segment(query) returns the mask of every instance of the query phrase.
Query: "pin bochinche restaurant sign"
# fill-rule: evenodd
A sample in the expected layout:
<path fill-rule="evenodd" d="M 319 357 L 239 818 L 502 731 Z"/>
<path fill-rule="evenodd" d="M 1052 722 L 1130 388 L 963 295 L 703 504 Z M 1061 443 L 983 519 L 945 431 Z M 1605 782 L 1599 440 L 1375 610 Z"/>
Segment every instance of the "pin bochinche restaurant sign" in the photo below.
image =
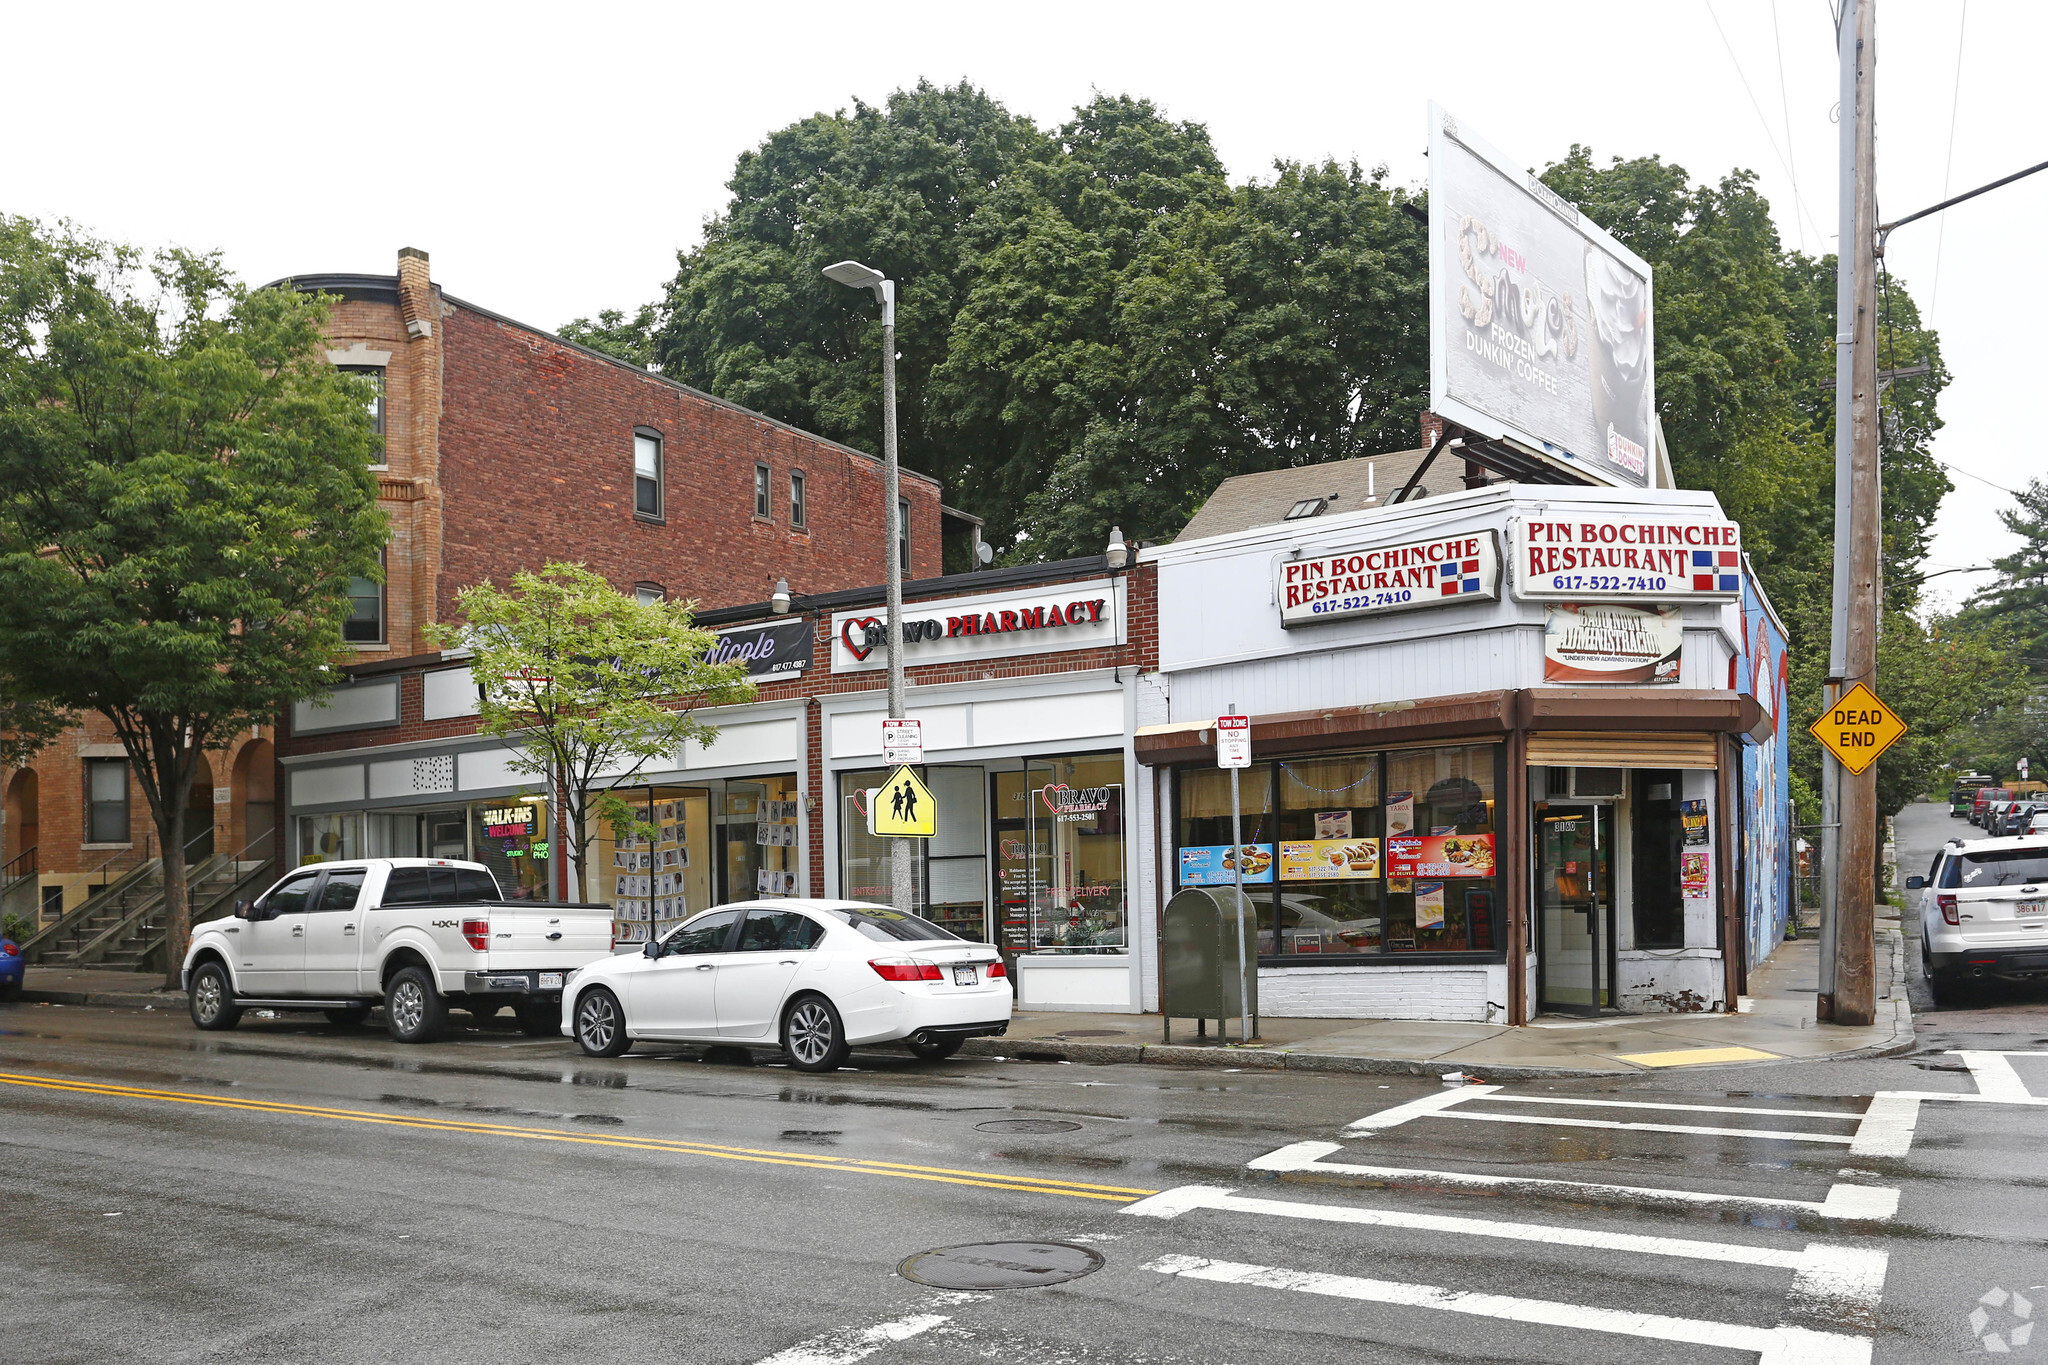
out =
<path fill-rule="evenodd" d="M 1528 600 L 1593 601 L 1644 601 L 1730 600 L 1740 596 L 1743 569 L 1739 525 L 1727 520 L 1683 520 L 1665 516 L 1602 512 L 1509 519 L 1508 532 L 1516 597 Z"/>
<path fill-rule="evenodd" d="M 1123 644 L 1121 616 L 1112 579 L 1099 579 L 1019 594 L 1005 594 L 905 603 L 903 635 L 906 665 L 916 666 L 1029 653 L 1044 653 Z M 873 608 L 835 613 L 831 619 L 831 669 L 835 674 L 887 668 L 886 610 Z"/>
<path fill-rule="evenodd" d="M 1498 601 L 1500 589 L 1501 560 L 1497 535 L 1493 530 L 1472 530 L 1437 538 L 1379 546 L 1284 562 L 1278 567 L 1278 590 L 1283 627 L 1462 603 Z"/>

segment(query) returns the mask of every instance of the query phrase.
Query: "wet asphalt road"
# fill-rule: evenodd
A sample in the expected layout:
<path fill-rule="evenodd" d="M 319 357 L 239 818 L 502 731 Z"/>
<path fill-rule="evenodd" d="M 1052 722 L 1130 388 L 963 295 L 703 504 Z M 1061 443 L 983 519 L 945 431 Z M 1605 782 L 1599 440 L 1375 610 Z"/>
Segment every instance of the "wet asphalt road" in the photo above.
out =
<path fill-rule="evenodd" d="M 1934 1099 L 1872 1102 L 1878 1092 L 2048 1094 L 2048 991 L 1922 1017 L 1922 1052 L 1892 1059 L 1697 1069 L 1628 1081 L 1532 1082 L 1451 1092 L 1448 1106 L 1343 1132 L 1363 1117 L 1447 1095 L 1435 1080 L 965 1060 L 930 1065 L 878 1050 L 830 1077 L 664 1047 L 601 1062 L 497 1022 L 423 1048 L 287 1017 L 201 1035 L 179 1015 L 25 1005 L 0 1010 L 0 1275 L 0 1361 L 626 1361 L 910 1365 L 977 1360 L 1009 1362 L 1932 1361 L 1987 1353 L 1982 1334 L 2025 1326 L 2009 1298 L 1968 1316 L 1994 1288 L 2047 1307 L 2048 1105 Z M 1016 1238 L 1084 1243 L 1105 1258 L 1099 1272 L 1056 1286 L 962 1296 L 902 1279 L 897 1263 L 926 1248 Z M 1968 1065 L 1946 1049 L 2045 1054 Z M 1044 1133 L 984 1130 L 1019 1119 L 1078 1125 Z"/>

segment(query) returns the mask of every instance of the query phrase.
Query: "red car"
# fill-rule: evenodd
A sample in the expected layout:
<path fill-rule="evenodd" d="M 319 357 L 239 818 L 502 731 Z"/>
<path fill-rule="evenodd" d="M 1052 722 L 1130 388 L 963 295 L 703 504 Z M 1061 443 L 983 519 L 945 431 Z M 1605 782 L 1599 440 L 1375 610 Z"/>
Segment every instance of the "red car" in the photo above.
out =
<path fill-rule="evenodd" d="M 1988 806 L 1992 803 L 2012 799 L 2012 790 L 2002 787 L 1986 787 L 1978 790 L 1975 797 L 1969 821 L 1974 825 L 1983 826 Z"/>

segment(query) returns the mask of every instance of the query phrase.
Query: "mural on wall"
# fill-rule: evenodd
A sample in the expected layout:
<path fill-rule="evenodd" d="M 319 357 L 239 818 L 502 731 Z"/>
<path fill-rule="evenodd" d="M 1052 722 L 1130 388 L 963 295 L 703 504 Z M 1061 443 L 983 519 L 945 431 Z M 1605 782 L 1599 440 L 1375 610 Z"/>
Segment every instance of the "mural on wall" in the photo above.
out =
<path fill-rule="evenodd" d="M 1737 661 L 1737 690 L 1755 697 L 1776 724 L 1772 736 L 1763 743 L 1744 741 L 1741 768 L 1741 848 L 1744 897 L 1743 912 L 1749 967 L 1758 966 L 1783 939 L 1794 905 L 1794 852 L 1789 780 L 1790 738 L 1787 718 L 1788 640 L 1745 564 L 1742 600 L 1743 654 Z"/>

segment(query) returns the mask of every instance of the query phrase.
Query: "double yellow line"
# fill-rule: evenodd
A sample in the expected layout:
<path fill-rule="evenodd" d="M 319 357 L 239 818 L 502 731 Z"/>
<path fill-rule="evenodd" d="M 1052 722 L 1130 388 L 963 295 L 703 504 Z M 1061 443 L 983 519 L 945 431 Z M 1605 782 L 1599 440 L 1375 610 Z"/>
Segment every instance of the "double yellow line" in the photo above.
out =
<path fill-rule="evenodd" d="M 71 1094 L 181 1104 L 260 1114 L 359 1123 L 439 1132 L 647 1151 L 820 1170 L 892 1177 L 1038 1194 L 1057 1195 L 1124 1203 L 1155 1194 L 1156 1190 L 1093 1184 L 770 1149 L 760 1149 L 656 1138 L 603 1137 L 574 1131 L 449 1119 L 407 1117 L 369 1111 L 333 1108 L 0 1072 L 0 1084 Z"/>

